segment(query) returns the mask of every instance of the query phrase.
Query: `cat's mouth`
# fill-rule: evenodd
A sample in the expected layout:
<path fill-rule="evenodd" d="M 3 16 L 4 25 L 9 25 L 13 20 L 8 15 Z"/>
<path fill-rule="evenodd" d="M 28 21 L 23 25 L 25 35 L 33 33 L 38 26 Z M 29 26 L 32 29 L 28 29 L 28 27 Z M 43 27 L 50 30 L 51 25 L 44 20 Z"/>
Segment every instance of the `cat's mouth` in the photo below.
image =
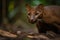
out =
<path fill-rule="evenodd" d="M 36 23 L 36 19 L 35 21 L 33 20 L 28 21 L 32 24 Z"/>

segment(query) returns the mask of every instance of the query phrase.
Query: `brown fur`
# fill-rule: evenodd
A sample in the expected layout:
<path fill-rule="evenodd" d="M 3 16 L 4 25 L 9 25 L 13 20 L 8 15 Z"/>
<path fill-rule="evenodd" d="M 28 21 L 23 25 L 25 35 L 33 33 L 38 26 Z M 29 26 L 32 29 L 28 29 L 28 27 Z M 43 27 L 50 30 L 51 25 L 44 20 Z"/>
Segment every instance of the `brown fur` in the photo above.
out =
<path fill-rule="evenodd" d="M 56 25 L 60 24 L 60 6 L 45 6 L 43 10 L 45 11 L 42 13 L 43 15 L 42 19 L 47 23 L 51 24 L 55 24 L 53 25 L 58 24 Z M 60 25 L 58 26 L 57 26 L 60 30 Z"/>
<path fill-rule="evenodd" d="M 60 6 L 45 6 L 44 8 L 43 19 L 45 21 L 48 23 L 54 23 L 55 22 L 60 23 Z M 44 13 L 45 13 L 45 14 L 44 15 Z"/>

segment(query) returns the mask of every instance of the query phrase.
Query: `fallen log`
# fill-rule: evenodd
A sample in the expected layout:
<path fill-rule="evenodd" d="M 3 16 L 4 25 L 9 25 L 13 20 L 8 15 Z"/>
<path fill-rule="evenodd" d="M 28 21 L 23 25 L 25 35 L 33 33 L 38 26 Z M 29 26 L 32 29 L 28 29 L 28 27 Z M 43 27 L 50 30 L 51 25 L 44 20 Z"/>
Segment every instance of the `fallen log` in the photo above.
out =
<path fill-rule="evenodd" d="M 18 36 L 16 35 L 11 33 L 0 29 L 0 35 L 3 36 L 12 38 L 16 38 Z"/>

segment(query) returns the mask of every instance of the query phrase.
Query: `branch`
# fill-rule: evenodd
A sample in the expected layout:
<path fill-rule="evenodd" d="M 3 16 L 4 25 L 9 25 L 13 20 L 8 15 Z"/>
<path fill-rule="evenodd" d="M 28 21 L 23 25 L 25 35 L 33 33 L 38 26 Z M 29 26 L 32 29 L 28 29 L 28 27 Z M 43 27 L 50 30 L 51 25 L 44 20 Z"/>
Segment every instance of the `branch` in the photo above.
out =
<path fill-rule="evenodd" d="M 7 37 L 16 38 L 18 36 L 16 35 L 11 33 L 0 29 L 0 35 L 3 36 Z"/>

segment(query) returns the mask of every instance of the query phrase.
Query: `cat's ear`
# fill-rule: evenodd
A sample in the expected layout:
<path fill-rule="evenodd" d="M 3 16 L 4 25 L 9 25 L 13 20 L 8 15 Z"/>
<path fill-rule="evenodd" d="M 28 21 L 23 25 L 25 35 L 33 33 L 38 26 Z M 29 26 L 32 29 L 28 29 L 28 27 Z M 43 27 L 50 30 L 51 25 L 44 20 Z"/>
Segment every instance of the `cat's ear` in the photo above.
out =
<path fill-rule="evenodd" d="M 44 9 L 44 5 L 43 4 L 39 4 L 37 7 L 37 9 L 42 9 L 40 10 Z"/>
<path fill-rule="evenodd" d="M 24 5 L 26 6 L 26 10 L 29 11 L 33 8 L 28 4 Z"/>

